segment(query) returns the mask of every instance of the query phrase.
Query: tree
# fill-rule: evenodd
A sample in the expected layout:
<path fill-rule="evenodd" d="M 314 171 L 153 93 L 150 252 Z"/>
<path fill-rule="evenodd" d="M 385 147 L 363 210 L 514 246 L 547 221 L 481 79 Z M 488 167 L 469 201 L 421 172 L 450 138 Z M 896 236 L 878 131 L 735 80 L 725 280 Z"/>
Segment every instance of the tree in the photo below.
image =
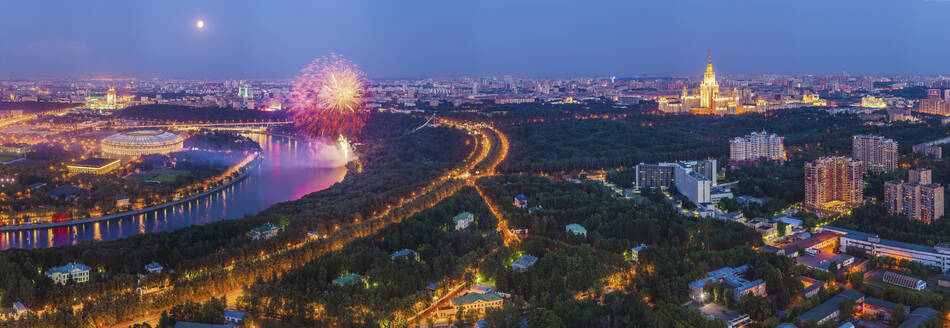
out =
<path fill-rule="evenodd" d="M 787 233 L 787 225 L 785 222 L 781 221 L 779 221 L 777 227 L 777 232 L 779 237 L 784 237 Z"/>
<path fill-rule="evenodd" d="M 855 301 L 847 297 L 840 306 L 839 311 L 839 317 L 843 320 L 851 318 L 853 316 L 856 306 Z"/>
<path fill-rule="evenodd" d="M 859 289 L 863 286 L 864 280 L 864 272 L 860 271 L 852 273 L 849 276 L 849 281 L 851 284 L 855 289 Z"/>
<path fill-rule="evenodd" d="M 566 328 L 561 318 L 556 315 L 553 311 L 547 310 L 543 310 L 534 316 L 529 322 L 529 328 Z"/>
<path fill-rule="evenodd" d="M 893 326 L 897 326 L 901 324 L 906 318 L 905 308 L 901 304 L 897 304 L 895 307 L 893 312 L 891 325 Z"/>

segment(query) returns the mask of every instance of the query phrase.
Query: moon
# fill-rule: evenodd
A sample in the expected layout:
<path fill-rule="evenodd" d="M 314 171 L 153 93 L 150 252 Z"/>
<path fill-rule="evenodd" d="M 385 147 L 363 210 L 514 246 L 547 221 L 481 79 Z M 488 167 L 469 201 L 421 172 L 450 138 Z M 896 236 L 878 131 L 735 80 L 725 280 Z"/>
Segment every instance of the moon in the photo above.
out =
<path fill-rule="evenodd" d="M 199 29 L 203 29 L 205 27 L 205 23 L 204 20 L 200 19 L 196 22 L 196 27 Z"/>

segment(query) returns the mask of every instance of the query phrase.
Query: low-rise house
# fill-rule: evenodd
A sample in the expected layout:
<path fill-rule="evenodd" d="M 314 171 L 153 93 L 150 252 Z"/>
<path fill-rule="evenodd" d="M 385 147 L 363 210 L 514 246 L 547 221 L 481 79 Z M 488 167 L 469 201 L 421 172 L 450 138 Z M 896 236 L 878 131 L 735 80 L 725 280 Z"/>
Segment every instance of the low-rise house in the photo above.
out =
<path fill-rule="evenodd" d="M 541 205 L 537 205 L 528 209 L 529 214 L 530 213 L 534 213 L 543 211 L 543 207 Z"/>
<path fill-rule="evenodd" d="M 391 260 L 395 261 L 396 259 L 401 258 L 411 258 L 416 260 L 417 261 L 420 259 L 419 254 L 417 251 L 409 249 L 402 249 L 391 254 Z"/>
<path fill-rule="evenodd" d="M 884 273 L 882 277 L 882 281 L 886 283 L 907 288 L 913 289 L 919 291 L 925 289 L 927 285 L 925 281 L 912 277 L 888 271 Z"/>
<path fill-rule="evenodd" d="M 130 201 L 128 197 L 124 195 L 119 195 L 115 197 L 116 201 L 116 208 L 123 209 L 127 208 L 131 205 Z"/>
<path fill-rule="evenodd" d="M 845 254 L 839 254 L 832 258 L 822 261 L 813 267 L 812 268 L 824 271 L 829 271 L 832 264 L 836 264 L 839 270 L 849 267 L 855 263 L 855 257 Z"/>
<path fill-rule="evenodd" d="M 517 194 L 519 195 L 514 196 L 514 200 L 513 205 L 516 207 L 523 209 L 527 208 L 528 202 L 528 198 L 526 195 L 522 194 Z"/>
<path fill-rule="evenodd" d="M 359 282 L 361 283 L 365 281 L 365 277 L 359 274 L 353 273 L 348 273 L 350 274 L 343 275 L 333 280 L 332 283 L 339 286 L 346 286 L 354 284 Z"/>
<path fill-rule="evenodd" d="M 55 282 L 53 283 L 64 285 L 71 280 L 77 283 L 83 283 L 88 282 L 90 270 L 88 266 L 81 264 L 75 264 L 71 262 L 66 265 L 59 267 L 51 268 L 44 273 Z"/>
<path fill-rule="evenodd" d="M 145 266 L 145 270 L 149 273 L 161 273 L 163 269 L 162 265 L 156 262 L 153 262 L 146 265 Z"/>
<path fill-rule="evenodd" d="M 236 311 L 225 310 L 223 311 L 224 313 L 225 321 L 230 323 L 239 324 L 243 321 L 244 317 L 244 313 Z"/>
<path fill-rule="evenodd" d="M 638 262 L 640 252 L 647 248 L 647 246 L 646 245 L 641 243 L 640 245 L 631 249 L 628 256 L 627 260 L 633 262 Z"/>
<path fill-rule="evenodd" d="M 48 192 L 50 196 L 61 199 L 71 199 L 76 197 L 85 191 L 84 189 L 67 184 L 56 188 Z"/>
<path fill-rule="evenodd" d="M 30 309 L 27 307 L 21 302 L 17 301 L 12 304 L 13 306 L 14 314 L 18 317 L 30 312 Z"/>
<path fill-rule="evenodd" d="M 872 297 L 867 297 L 864 301 L 862 308 L 864 314 L 875 315 L 880 315 L 886 322 L 890 322 L 893 318 L 894 312 L 897 307 L 897 303 L 887 301 Z M 904 310 L 906 315 L 907 309 Z"/>
<path fill-rule="evenodd" d="M 583 236 L 587 237 L 587 229 L 582 226 L 578 224 L 574 223 L 566 225 L 565 230 L 570 233 L 574 235 Z"/>
<path fill-rule="evenodd" d="M 503 305 L 504 297 L 501 293 L 494 291 L 487 291 L 479 290 L 472 288 L 464 295 L 452 298 L 448 304 L 436 310 L 435 318 L 447 318 L 454 317 L 458 311 L 475 312 L 478 317 L 483 317 L 488 309 L 500 309 Z"/>
<path fill-rule="evenodd" d="M 856 290 L 847 290 L 842 292 L 821 304 L 804 313 L 798 317 L 799 322 L 805 322 L 814 321 L 820 325 L 826 322 L 837 319 L 840 313 L 841 304 L 847 299 L 850 299 L 857 304 L 864 302 L 864 294 Z"/>
<path fill-rule="evenodd" d="M 761 279 L 750 281 L 743 277 L 748 269 L 748 265 L 744 265 L 736 268 L 727 267 L 721 268 L 707 273 L 707 277 L 689 283 L 690 297 L 693 301 L 700 304 L 704 304 L 707 298 L 704 289 L 707 283 L 721 283 L 723 286 L 733 290 L 736 300 L 747 294 L 758 296 L 767 296 L 765 288 L 765 281 Z"/>
<path fill-rule="evenodd" d="M 818 294 L 821 289 L 825 286 L 825 282 L 823 281 L 803 276 L 798 276 L 797 279 L 803 284 L 804 290 L 804 294 L 806 298 L 810 298 Z"/>
<path fill-rule="evenodd" d="M 520 272 L 524 272 L 534 264 L 538 259 L 537 257 L 531 255 L 525 254 L 520 257 L 511 264 L 512 269 L 516 270 Z"/>
<path fill-rule="evenodd" d="M 938 286 L 946 288 L 950 288 L 950 275 L 946 274 L 940 274 L 936 276 L 937 280 Z"/>
<path fill-rule="evenodd" d="M 228 325 L 218 324 L 210 324 L 200 323 L 181 321 L 177 321 L 174 326 L 174 328 L 232 328 Z"/>
<path fill-rule="evenodd" d="M 276 236 L 280 230 L 280 227 L 274 224 L 268 223 L 257 227 L 249 231 L 248 234 L 252 240 L 264 240 L 272 238 Z"/>
<path fill-rule="evenodd" d="M 939 312 L 932 308 L 926 307 L 918 307 L 911 312 L 907 317 L 897 328 L 916 328 L 923 327 L 929 320 L 935 316 L 939 315 Z"/>
<path fill-rule="evenodd" d="M 457 215 L 452 219 L 455 225 L 455 230 L 462 230 L 468 228 L 470 224 L 474 222 L 475 219 L 474 214 L 466 211 L 461 213 Z"/>

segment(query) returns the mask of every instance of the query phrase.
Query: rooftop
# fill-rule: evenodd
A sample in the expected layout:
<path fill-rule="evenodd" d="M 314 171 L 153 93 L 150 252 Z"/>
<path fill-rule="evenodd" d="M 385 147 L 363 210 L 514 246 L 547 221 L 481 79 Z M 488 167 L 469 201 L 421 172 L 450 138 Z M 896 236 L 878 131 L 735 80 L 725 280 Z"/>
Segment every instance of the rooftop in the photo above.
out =
<path fill-rule="evenodd" d="M 475 303 L 480 301 L 487 302 L 491 302 L 498 301 L 503 299 L 499 293 L 495 292 L 489 292 L 485 293 L 469 293 L 465 295 L 457 297 L 450 299 L 453 306 L 465 305 Z"/>
<path fill-rule="evenodd" d="M 68 165 L 71 166 L 89 168 L 101 168 L 111 164 L 119 162 L 119 159 L 113 159 L 93 157 Z"/>
<path fill-rule="evenodd" d="M 899 325 L 898 328 L 915 328 L 919 327 L 923 325 L 933 317 L 939 314 L 939 312 L 932 308 L 926 307 L 918 307 L 911 312 L 907 317 L 904 322 Z"/>
<path fill-rule="evenodd" d="M 68 264 L 63 266 L 51 268 L 45 272 L 48 276 L 55 273 L 68 274 L 74 271 L 90 271 L 89 267 L 83 264 L 76 264 L 69 262 Z"/>
<path fill-rule="evenodd" d="M 799 316 L 799 320 L 806 322 L 812 320 L 818 321 L 828 316 L 832 313 L 839 310 L 845 299 L 851 299 L 856 301 L 864 297 L 863 294 L 855 290 L 846 290 L 833 297 L 826 302 L 822 303 Z"/>
<path fill-rule="evenodd" d="M 461 220 L 466 220 L 474 218 L 474 215 L 471 213 L 466 211 L 459 214 L 454 217 L 453 216 L 453 221 L 456 222 L 463 221 Z"/>

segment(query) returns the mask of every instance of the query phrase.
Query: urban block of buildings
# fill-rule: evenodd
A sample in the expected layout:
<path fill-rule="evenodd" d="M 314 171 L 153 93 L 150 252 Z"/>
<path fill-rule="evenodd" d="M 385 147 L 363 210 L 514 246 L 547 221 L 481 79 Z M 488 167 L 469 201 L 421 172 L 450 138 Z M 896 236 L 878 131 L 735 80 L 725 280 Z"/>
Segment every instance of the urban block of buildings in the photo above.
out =
<path fill-rule="evenodd" d="M 762 132 L 753 132 L 745 136 L 733 138 L 730 142 L 730 165 L 737 166 L 747 163 L 756 163 L 760 161 L 768 161 L 774 163 L 781 163 L 785 161 L 786 155 L 783 142 L 784 138 L 773 133 L 767 133 L 763 130 Z"/>
<path fill-rule="evenodd" d="M 45 275 L 52 279 L 55 284 L 65 285 L 69 280 L 77 283 L 83 283 L 88 282 L 89 278 L 90 270 L 88 266 L 81 264 L 71 262 L 66 265 L 59 267 L 55 267 L 50 269 L 45 272 Z"/>
<path fill-rule="evenodd" d="M 911 219 L 925 223 L 930 224 L 944 215 L 944 186 L 932 183 L 932 170 L 917 168 L 909 171 L 909 181 L 893 180 L 884 183 L 884 204 L 890 214 L 903 214 Z"/>
<path fill-rule="evenodd" d="M 852 139 L 853 158 L 862 163 L 862 168 L 866 171 L 880 173 L 893 171 L 897 168 L 898 156 L 898 143 L 891 139 L 885 138 L 881 136 L 865 135 L 854 135 Z"/>
<path fill-rule="evenodd" d="M 689 161 L 670 163 L 646 164 L 642 163 L 637 165 L 636 185 L 637 189 L 652 188 L 666 189 L 673 186 L 684 196 L 697 206 L 712 202 L 711 193 L 712 188 L 717 185 L 717 163 L 715 159 L 700 161 Z"/>
<path fill-rule="evenodd" d="M 736 301 L 747 293 L 756 296 L 766 296 L 765 281 L 761 279 L 750 281 L 743 277 L 748 269 L 748 265 L 744 265 L 736 268 L 725 267 L 707 273 L 707 277 L 694 281 L 689 283 L 690 293 L 690 298 L 696 303 L 701 304 L 705 303 L 706 297 L 704 289 L 707 283 L 721 283 L 726 287 L 733 290 Z"/>
<path fill-rule="evenodd" d="M 821 215 L 828 215 L 847 212 L 852 208 L 860 205 L 863 201 L 863 177 L 862 162 L 841 156 L 829 156 L 805 163 L 804 170 L 805 208 Z"/>

